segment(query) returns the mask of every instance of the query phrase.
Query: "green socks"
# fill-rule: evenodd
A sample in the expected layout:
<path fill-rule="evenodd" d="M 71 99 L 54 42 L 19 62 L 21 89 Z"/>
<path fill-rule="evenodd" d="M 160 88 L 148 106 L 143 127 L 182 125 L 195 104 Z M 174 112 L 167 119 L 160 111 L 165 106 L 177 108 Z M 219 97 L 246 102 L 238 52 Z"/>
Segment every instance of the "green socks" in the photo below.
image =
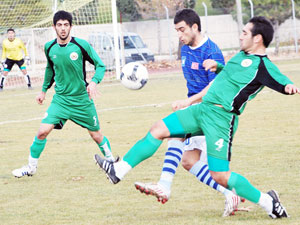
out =
<path fill-rule="evenodd" d="M 127 162 L 132 168 L 134 167 L 144 160 L 152 156 L 157 150 L 161 144 L 162 140 L 157 139 L 152 136 L 150 132 L 148 132 L 146 136 L 142 139 L 137 142 L 126 154 L 123 158 L 123 160 Z"/>
<path fill-rule="evenodd" d="M 35 136 L 34 140 L 30 148 L 30 154 L 32 158 L 34 158 L 38 159 L 40 156 L 40 155 L 44 149 L 46 143 L 46 139 L 42 140 L 39 139 Z"/>
<path fill-rule="evenodd" d="M 111 149 L 109 140 L 104 136 L 103 135 L 103 139 L 101 143 L 99 144 L 97 144 L 100 150 L 105 157 L 108 158 L 112 157 Z"/>
<path fill-rule="evenodd" d="M 258 203 L 260 198 L 261 192 L 252 185 L 250 183 L 246 178 L 236 173 L 232 172 L 230 177 L 228 181 L 228 188 L 231 190 L 235 189 L 236 194 L 252 202 L 257 203 Z"/>

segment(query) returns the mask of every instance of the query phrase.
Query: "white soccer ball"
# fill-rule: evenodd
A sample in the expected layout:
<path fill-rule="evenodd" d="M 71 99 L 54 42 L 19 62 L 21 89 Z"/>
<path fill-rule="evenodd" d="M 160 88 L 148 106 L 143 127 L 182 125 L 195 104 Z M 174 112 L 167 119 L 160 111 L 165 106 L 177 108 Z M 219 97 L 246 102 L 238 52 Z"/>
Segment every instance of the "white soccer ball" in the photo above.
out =
<path fill-rule="evenodd" d="M 148 72 L 146 67 L 142 64 L 138 62 L 129 62 L 131 63 L 127 63 L 122 69 L 121 75 L 120 78 L 121 82 L 125 87 L 133 90 L 137 90 L 142 88 L 143 87 L 144 87 L 148 80 Z"/>

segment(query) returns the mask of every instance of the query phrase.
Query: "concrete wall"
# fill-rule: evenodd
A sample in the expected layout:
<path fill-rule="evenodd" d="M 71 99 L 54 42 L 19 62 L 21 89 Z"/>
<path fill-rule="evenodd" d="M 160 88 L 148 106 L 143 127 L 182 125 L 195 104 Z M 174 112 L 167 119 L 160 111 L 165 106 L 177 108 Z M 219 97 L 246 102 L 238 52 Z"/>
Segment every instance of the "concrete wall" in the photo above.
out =
<path fill-rule="evenodd" d="M 177 52 L 178 46 L 178 38 L 177 33 L 174 27 L 173 19 L 168 20 L 150 21 L 131 22 L 123 23 L 121 27 L 123 31 L 128 31 L 138 33 L 142 37 L 144 41 L 153 52 L 157 55 L 161 55 L 169 54 L 170 47 L 173 54 Z M 212 16 L 205 18 L 201 16 L 202 30 L 203 33 L 207 33 L 209 37 L 219 45 L 221 49 L 227 48 L 238 47 L 238 28 L 237 23 L 233 20 L 231 15 L 223 15 L 219 16 Z"/>

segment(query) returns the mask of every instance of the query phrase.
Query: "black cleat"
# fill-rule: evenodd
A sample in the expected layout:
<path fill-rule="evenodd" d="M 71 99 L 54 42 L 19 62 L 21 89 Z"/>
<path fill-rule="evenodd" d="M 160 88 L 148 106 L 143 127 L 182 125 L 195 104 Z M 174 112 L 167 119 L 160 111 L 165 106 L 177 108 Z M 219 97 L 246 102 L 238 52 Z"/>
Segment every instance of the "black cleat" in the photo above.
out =
<path fill-rule="evenodd" d="M 95 158 L 96 164 L 98 164 L 101 169 L 105 172 L 107 177 L 110 181 L 111 183 L 116 184 L 121 180 L 116 176 L 114 168 L 114 162 L 109 161 L 101 157 L 97 154 L 95 154 Z"/>
<path fill-rule="evenodd" d="M 272 190 L 266 193 L 273 199 L 273 208 L 271 214 L 268 215 L 273 219 L 286 217 L 290 217 L 289 216 L 286 210 L 282 204 L 280 202 L 279 196 L 277 192 L 274 190 Z"/>

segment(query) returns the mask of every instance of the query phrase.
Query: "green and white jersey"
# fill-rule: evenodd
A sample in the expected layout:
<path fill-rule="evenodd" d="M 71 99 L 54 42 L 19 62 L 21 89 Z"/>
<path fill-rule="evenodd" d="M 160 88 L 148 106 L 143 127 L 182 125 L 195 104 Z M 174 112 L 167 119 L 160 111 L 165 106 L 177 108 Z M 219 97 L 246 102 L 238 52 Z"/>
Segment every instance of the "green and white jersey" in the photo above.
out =
<path fill-rule="evenodd" d="M 281 93 L 286 94 L 284 90 L 286 85 L 293 83 L 285 76 L 279 70 L 266 56 L 254 55 L 248 54 L 243 51 L 241 51 L 232 58 L 228 62 L 225 66 L 218 64 L 218 71 L 220 71 L 213 82 L 207 93 L 203 98 L 203 102 L 222 105 L 227 111 L 240 115 L 243 111 L 246 105 L 246 103 L 252 99 L 266 86 Z"/>
<path fill-rule="evenodd" d="M 86 77 L 86 70 L 85 66 L 86 60 L 95 66 L 95 74 L 92 79 L 95 83 L 99 83 L 103 79 L 105 71 L 105 66 L 95 51 L 87 41 L 78 38 L 72 37 L 69 43 L 63 46 L 59 45 L 56 39 L 49 42 L 45 44 L 45 54 L 47 58 L 47 64 L 43 86 L 41 91 L 46 92 L 51 86 L 55 80 L 55 90 L 57 95 L 70 99 L 74 99 L 88 95 L 86 89 L 87 84 Z"/>

